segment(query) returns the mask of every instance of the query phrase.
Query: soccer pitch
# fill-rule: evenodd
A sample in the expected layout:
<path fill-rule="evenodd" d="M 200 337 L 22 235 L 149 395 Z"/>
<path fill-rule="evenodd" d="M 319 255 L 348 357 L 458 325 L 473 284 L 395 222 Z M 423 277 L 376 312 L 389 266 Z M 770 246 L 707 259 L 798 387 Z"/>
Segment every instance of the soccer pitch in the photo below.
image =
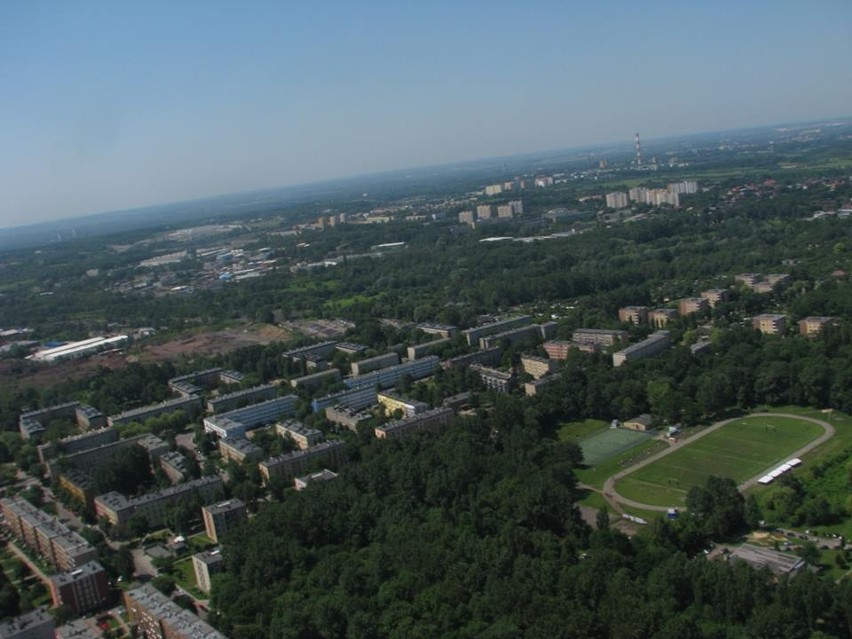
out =
<path fill-rule="evenodd" d="M 753 416 L 736 420 L 692 443 L 688 443 L 678 450 L 622 478 L 616 485 L 617 492 L 626 498 L 657 506 L 683 506 L 690 487 L 703 484 L 710 475 L 729 477 L 740 483 L 763 472 L 784 461 L 794 452 L 823 434 L 822 426 L 790 417 Z"/>

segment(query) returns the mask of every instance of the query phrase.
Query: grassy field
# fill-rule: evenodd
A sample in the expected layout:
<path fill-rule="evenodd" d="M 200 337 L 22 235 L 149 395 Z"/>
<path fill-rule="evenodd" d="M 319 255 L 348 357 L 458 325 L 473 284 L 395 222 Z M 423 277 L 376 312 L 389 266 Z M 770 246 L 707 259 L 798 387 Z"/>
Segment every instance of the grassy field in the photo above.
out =
<path fill-rule="evenodd" d="M 573 422 L 564 422 L 560 424 L 556 434 L 559 442 L 568 442 L 579 443 L 584 439 L 598 432 L 608 429 L 609 425 L 606 421 L 591 419 Z"/>
<path fill-rule="evenodd" d="M 588 466 L 595 466 L 636 446 L 652 437 L 645 433 L 624 429 L 611 429 L 607 428 L 582 440 L 580 444 L 583 454 L 584 464 Z"/>
<path fill-rule="evenodd" d="M 579 481 L 588 485 L 601 489 L 605 481 L 611 476 L 666 448 L 666 444 L 662 441 L 649 439 L 640 443 L 635 447 L 608 459 L 593 467 L 577 469 L 575 473 Z"/>
<path fill-rule="evenodd" d="M 787 459 L 793 452 L 822 434 L 824 430 L 818 425 L 793 418 L 752 416 L 737 420 L 691 444 L 687 445 L 662 459 L 631 474 L 619 481 L 616 488 L 622 496 L 649 504 L 661 506 L 679 506 L 684 504 L 687 492 L 692 486 L 703 484 L 710 475 L 730 477 L 739 483 L 756 475 Z"/>

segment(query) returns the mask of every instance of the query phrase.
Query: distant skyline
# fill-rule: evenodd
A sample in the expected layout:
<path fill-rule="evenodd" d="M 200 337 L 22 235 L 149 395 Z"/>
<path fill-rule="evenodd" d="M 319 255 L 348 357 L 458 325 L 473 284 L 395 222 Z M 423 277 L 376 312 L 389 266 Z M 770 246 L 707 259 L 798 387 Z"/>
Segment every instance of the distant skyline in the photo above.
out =
<path fill-rule="evenodd" d="M 636 130 L 646 139 L 707 131 L 852 116 L 852 3 L 847 0 L 716 2 L 529 2 L 479 1 L 282 3 L 254 1 L 38 2 L 0 2 L 0 227 L 375 172 L 553 149 L 622 142 L 629 144 Z"/>

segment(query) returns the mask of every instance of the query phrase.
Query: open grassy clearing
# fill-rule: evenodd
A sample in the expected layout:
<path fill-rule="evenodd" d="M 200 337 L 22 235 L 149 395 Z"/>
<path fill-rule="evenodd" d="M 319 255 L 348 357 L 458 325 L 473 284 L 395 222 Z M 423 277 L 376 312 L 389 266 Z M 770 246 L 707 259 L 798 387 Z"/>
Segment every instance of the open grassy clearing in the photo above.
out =
<path fill-rule="evenodd" d="M 823 433 L 823 429 L 818 425 L 793 418 L 771 417 L 748 417 L 732 422 L 724 427 L 621 479 L 615 487 L 623 497 L 658 506 L 678 506 L 684 504 L 686 495 L 690 488 L 704 483 L 710 475 L 729 477 L 739 483 L 756 475 L 787 459 L 792 453 Z"/>
<path fill-rule="evenodd" d="M 568 422 L 561 423 L 556 433 L 558 441 L 563 442 L 568 442 L 579 443 L 591 435 L 595 434 L 608 428 L 609 424 L 603 420 L 587 419 L 582 421 Z"/>

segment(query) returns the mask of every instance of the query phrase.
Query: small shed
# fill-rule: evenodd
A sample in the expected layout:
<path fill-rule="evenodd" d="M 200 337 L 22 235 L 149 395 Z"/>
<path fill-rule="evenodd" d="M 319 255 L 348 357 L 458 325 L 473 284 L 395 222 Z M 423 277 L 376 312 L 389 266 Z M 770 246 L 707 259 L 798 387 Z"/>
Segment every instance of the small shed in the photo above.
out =
<path fill-rule="evenodd" d="M 644 431 L 653 430 L 654 420 L 652 416 L 648 414 L 643 414 L 623 422 L 623 427 L 627 429 L 638 431 Z"/>

